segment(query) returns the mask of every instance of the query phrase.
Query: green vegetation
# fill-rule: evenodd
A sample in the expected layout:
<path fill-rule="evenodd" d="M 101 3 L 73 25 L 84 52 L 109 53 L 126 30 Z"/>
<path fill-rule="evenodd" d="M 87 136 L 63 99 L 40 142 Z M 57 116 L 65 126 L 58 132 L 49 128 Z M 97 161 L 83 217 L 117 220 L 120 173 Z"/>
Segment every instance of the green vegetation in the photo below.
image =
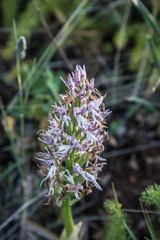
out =
<path fill-rule="evenodd" d="M 122 206 L 118 201 L 116 193 L 114 187 L 113 188 L 114 193 L 115 197 L 115 200 L 106 200 L 104 206 L 109 215 L 108 221 L 104 229 L 104 238 L 102 239 L 113 239 L 127 240 L 129 239 L 136 240 L 136 237 L 131 230 L 127 224 L 126 218 L 127 216 L 124 212 L 122 208 Z M 140 200 L 142 202 L 147 206 L 155 206 L 157 210 L 157 214 L 160 214 L 160 186 L 156 184 L 155 184 L 151 186 L 150 186 L 143 192 L 142 192 Z M 142 212 L 143 212 L 147 227 L 150 234 L 151 239 L 154 240 L 158 239 L 159 234 L 159 230 L 156 232 L 147 213 L 146 212 L 141 204 L 142 208 Z M 160 223 L 160 217 L 159 219 L 159 225 Z"/>
<path fill-rule="evenodd" d="M 107 226 L 106 226 L 104 235 L 105 235 L 104 239 L 109 239 L 116 240 L 117 238 L 120 240 L 126 240 L 127 238 L 127 231 L 125 225 L 125 219 L 126 217 L 123 211 L 122 212 L 122 207 L 120 203 L 117 204 L 114 200 L 107 200 L 105 203 L 105 208 L 108 213 L 109 213 L 109 217 Z"/>

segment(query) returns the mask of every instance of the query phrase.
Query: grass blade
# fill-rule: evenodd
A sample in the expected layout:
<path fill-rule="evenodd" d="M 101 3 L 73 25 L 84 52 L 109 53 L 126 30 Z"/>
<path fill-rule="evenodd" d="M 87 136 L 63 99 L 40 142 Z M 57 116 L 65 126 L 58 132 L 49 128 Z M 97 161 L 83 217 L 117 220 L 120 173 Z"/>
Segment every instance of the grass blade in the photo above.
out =
<path fill-rule="evenodd" d="M 137 239 L 134 235 L 129 227 L 125 222 L 124 225 L 128 233 L 132 240 L 137 240 Z"/>
<path fill-rule="evenodd" d="M 9 165 L 3 173 L 1 173 L 0 177 L 0 181 L 14 170 L 17 166 L 17 164 L 15 163 L 13 163 Z"/>
<path fill-rule="evenodd" d="M 147 37 L 148 43 L 149 43 L 153 58 L 155 63 L 157 67 L 158 73 L 160 76 L 160 63 L 157 52 L 157 49 L 153 39 L 149 34 Z"/>
<path fill-rule="evenodd" d="M 158 239 L 156 238 L 154 230 L 152 224 L 148 215 L 146 215 L 146 214 L 143 207 L 142 203 L 141 202 L 141 206 L 145 220 L 150 234 L 151 235 L 151 239 L 154 240 Z"/>
<path fill-rule="evenodd" d="M 140 0 L 132 0 L 133 4 L 136 6 L 143 16 L 146 21 L 154 31 L 154 32 L 156 36 L 157 41 L 160 45 L 160 31 L 159 27 L 154 18 L 152 15 Z"/>

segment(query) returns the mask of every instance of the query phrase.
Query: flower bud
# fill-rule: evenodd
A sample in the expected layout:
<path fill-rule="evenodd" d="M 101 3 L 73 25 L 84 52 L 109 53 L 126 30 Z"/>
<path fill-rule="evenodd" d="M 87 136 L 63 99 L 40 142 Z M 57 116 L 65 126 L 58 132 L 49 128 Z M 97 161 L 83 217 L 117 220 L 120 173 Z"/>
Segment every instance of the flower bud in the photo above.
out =
<path fill-rule="evenodd" d="M 18 40 L 16 46 L 16 52 L 20 60 L 23 60 L 26 56 L 27 44 L 26 40 L 24 36 L 21 36 Z"/>

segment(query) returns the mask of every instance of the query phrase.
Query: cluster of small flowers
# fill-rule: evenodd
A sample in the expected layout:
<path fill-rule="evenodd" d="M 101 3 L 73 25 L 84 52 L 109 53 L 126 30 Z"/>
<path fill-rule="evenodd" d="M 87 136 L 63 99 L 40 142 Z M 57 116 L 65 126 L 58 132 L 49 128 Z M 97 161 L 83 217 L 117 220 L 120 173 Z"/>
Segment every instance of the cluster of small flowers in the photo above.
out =
<path fill-rule="evenodd" d="M 111 113 L 105 110 L 102 102 L 104 98 L 97 89 L 94 88 L 94 79 L 89 80 L 87 79 L 85 67 L 82 68 L 77 64 L 75 71 L 72 75 L 69 74 L 66 81 L 61 78 L 67 87 L 68 89 L 65 95 L 60 95 L 61 101 L 54 105 L 49 115 L 49 126 L 47 130 L 41 130 L 39 140 L 43 142 L 46 152 L 44 153 L 38 153 L 36 159 L 42 164 L 39 164 L 39 170 L 45 177 L 41 184 L 45 182 L 46 186 L 48 189 L 49 203 L 57 188 L 59 192 L 56 202 L 59 207 L 63 200 L 67 195 L 74 196 L 78 199 L 82 196 L 91 192 L 93 186 L 97 187 L 99 190 L 103 190 L 97 182 L 97 177 L 103 166 L 106 163 L 104 158 L 100 157 L 100 153 L 104 150 L 103 142 L 105 137 L 109 138 L 108 135 L 104 128 L 106 123 L 104 119 Z M 84 181 L 86 181 L 85 187 L 84 185 Z"/>

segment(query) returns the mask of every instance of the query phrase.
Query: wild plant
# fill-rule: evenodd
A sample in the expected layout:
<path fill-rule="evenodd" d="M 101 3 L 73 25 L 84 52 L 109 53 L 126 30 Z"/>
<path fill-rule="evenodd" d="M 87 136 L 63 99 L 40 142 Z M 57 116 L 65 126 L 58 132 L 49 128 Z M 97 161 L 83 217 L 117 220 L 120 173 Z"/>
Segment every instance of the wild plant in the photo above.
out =
<path fill-rule="evenodd" d="M 99 172 L 101 172 L 106 160 L 100 156 L 104 149 L 103 142 L 105 138 L 108 139 L 108 133 L 104 129 L 106 125 L 105 119 L 111 112 L 105 109 L 103 102 L 104 97 L 94 86 L 94 79 L 88 80 L 85 68 L 77 65 L 74 72 L 68 75 L 66 80 L 62 79 L 68 90 L 65 95 L 60 95 L 61 99 L 59 102 L 54 104 L 50 113 L 49 114 L 49 127 L 45 130 L 39 130 L 39 140 L 43 143 L 45 151 L 38 153 L 36 158 L 39 162 L 39 170 L 45 177 L 41 183 L 45 182 L 45 185 L 48 190 L 48 202 L 45 204 L 49 204 L 53 196 L 56 196 L 55 203 L 61 208 L 62 218 L 65 226 L 67 238 L 74 232 L 74 224 L 71 211 L 71 201 L 79 200 L 85 195 L 91 193 L 94 186 L 101 191 L 103 190 L 97 181 Z"/>

